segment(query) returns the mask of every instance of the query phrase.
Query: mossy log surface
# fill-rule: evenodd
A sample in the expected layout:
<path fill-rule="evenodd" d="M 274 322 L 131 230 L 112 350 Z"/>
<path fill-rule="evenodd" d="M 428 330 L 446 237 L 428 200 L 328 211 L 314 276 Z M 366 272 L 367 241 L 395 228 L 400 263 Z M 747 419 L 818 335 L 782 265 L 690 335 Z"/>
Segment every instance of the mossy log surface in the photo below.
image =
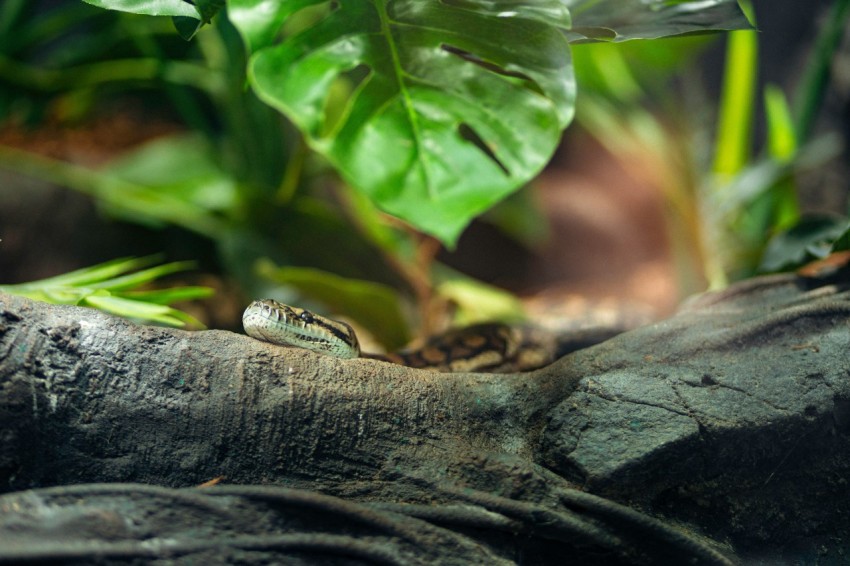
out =
<path fill-rule="evenodd" d="M 0 562 L 49 559 L 71 563 L 95 555 L 111 563 L 162 559 L 190 563 L 203 559 L 235 563 L 287 560 L 294 563 L 560 563 L 566 555 L 580 563 L 649 564 L 664 559 L 720 564 L 753 559 L 838 559 L 848 540 L 850 488 L 850 304 L 845 273 L 814 279 L 788 275 L 759 278 L 688 301 L 676 316 L 574 353 L 541 370 L 525 374 L 440 374 L 368 360 L 337 360 L 220 331 L 193 332 L 140 326 L 89 309 L 53 306 L 0 294 L 0 482 L 7 494 L 0 497 Z M 193 488 L 214 479 L 216 487 Z"/>

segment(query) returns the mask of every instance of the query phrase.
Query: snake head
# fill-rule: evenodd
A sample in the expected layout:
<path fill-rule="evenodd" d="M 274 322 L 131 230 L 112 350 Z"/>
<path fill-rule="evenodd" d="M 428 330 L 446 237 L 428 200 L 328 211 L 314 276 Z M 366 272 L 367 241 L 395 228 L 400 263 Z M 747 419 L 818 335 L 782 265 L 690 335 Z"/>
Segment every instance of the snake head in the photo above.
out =
<path fill-rule="evenodd" d="M 316 352 L 341 358 L 355 358 L 360 356 L 360 349 L 354 330 L 346 323 L 329 319 L 300 308 L 287 305 L 271 299 L 252 301 L 243 314 L 243 326 L 247 334 L 251 337 L 276 344 L 304 348 Z"/>

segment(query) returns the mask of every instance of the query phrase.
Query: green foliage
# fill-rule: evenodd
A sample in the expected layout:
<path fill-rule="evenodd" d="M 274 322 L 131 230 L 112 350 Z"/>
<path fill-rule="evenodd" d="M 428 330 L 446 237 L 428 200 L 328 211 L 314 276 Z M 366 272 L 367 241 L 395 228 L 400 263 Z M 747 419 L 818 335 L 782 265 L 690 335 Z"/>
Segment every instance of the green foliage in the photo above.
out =
<path fill-rule="evenodd" d="M 774 85 L 767 85 L 763 94 L 767 127 L 767 143 L 761 157 L 754 158 L 749 154 L 750 140 L 749 131 L 754 120 L 752 103 L 755 97 L 755 64 L 757 35 L 751 31 L 734 32 L 729 42 L 725 91 L 731 93 L 722 100 L 721 116 L 736 116 L 737 125 L 730 129 L 721 117 L 716 147 L 714 190 L 720 195 L 731 192 L 733 197 L 721 196 L 727 203 L 717 239 L 720 246 L 728 246 L 734 251 L 726 256 L 726 272 L 739 279 L 759 271 L 773 271 L 796 267 L 831 250 L 833 245 L 823 239 L 839 237 L 846 221 L 821 216 L 801 217 L 795 175 L 797 170 L 827 161 L 837 153 L 838 146 L 830 139 L 811 139 L 814 108 L 819 108 L 828 83 L 826 70 L 838 47 L 837 30 L 843 30 L 850 14 L 850 1 L 837 0 L 832 7 L 833 17 L 826 19 L 799 89 L 795 117 L 784 93 Z M 749 79 L 741 79 L 742 69 L 746 69 Z M 724 283 L 725 277 L 714 281 L 715 286 Z"/>
<path fill-rule="evenodd" d="M 87 3 L 102 8 L 139 14 L 155 16 L 181 16 L 195 19 L 199 19 L 199 9 L 192 4 L 181 0 L 82 0 Z"/>
<path fill-rule="evenodd" d="M 778 234 L 769 241 L 761 262 L 761 267 L 763 271 L 775 272 L 792 269 L 814 260 L 826 258 L 830 253 L 846 249 L 839 240 L 843 235 L 846 240 L 848 225 L 848 220 L 830 216 L 818 215 L 803 218 L 791 228 Z"/>
<path fill-rule="evenodd" d="M 520 301 L 512 295 L 494 287 L 469 278 L 450 269 L 441 269 L 438 279 L 437 289 L 440 295 L 457 307 L 453 321 L 456 326 L 462 327 L 481 322 L 496 320 L 508 322 L 517 322 L 526 319 Z"/>
<path fill-rule="evenodd" d="M 838 236 L 844 221 L 801 217 L 795 178 L 800 171 L 817 167 L 836 155 L 841 144 L 831 135 L 814 138 L 801 124 L 810 124 L 812 118 L 803 116 L 819 108 L 827 85 L 823 72 L 835 56 L 835 29 L 845 29 L 849 11 L 847 0 L 836 1 L 811 55 L 804 78 L 792 102 L 776 85 L 767 85 L 763 94 L 767 135 L 764 149 L 753 152 L 752 141 L 757 107 L 758 33 L 751 30 L 734 31 L 727 38 L 727 63 L 712 150 L 706 145 L 712 125 L 704 121 L 709 105 L 699 89 L 687 89 L 700 80 L 690 72 L 693 59 L 707 43 L 704 38 L 674 39 L 640 43 L 580 47 L 572 50 L 581 94 L 576 118 L 623 161 L 642 163 L 641 175 L 649 170 L 667 198 L 669 233 L 677 235 L 671 241 L 686 294 L 704 289 L 703 275 L 714 288 L 761 271 L 789 269 L 818 256 L 813 252 L 831 249 L 823 234 Z M 673 76 L 686 86 L 685 97 L 666 87 Z M 822 231 L 830 221 L 837 227 Z M 714 154 L 710 162 L 702 156 Z"/>
<path fill-rule="evenodd" d="M 250 296 L 281 293 L 310 298 L 356 318 L 389 344 L 409 333 L 374 331 L 418 322 L 425 328 L 436 305 L 454 305 L 459 321 L 489 315 L 518 317 L 516 303 L 505 294 L 445 270 L 433 261 L 438 246 L 424 231 L 451 247 L 467 223 L 528 182 L 546 163 L 574 112 L 575 88 L 569 45 L 584 42 L 610 42 L 747 27 L 735 1 L 600 0 L 450 0 L 267 1 L 239 0 L 89 0 L 91 4 L 114 11 L 170 16 L 181 36 L 194 38 L 189 47 L 175 51 L 154 18 L 119 17 L 110 32 L 131 44 L 119 60 L 110 60 L 109 44 L 87 56 L 99 64 L 67 72 L 60 66 L 44 68 L 26 51 L 9 51 L 6 75 L 0 59 L 0 78 L 61 97 L 73 89 L 152 87 L 194 132 L 154 141 L 96 171 L 0 147 L 0 164 L 47 178 L 93 196 L 113 216 L 155 227 L 175 224 L 216 241 L 225 268 Z M 520 199 L 489 218 L 524 236 L 540 231 Z M 356 190 L 331 189 L 329 165 Z M 403 225 L 378 210 L 403 218 Z"/>
<path fill-rule="evenodd" d="M 216 162 L 214 152 L 206 139 L 196 135 L 175 135 L 148 143 L 131 153 L 113 160 L 97 176 L 97 181 L 92 186 L 102 183 L 100 199 L 113 216 L 158 227 L 168 222 L 214 238 L 226 230 L 225 215 L 233 211 L 240 202 L 236 180 Z"/>
<path fill-rule="evenodd" d="M 547 0 L 495 2 L 461 0 L 445 3 L 418 0 L 343 2 L 306 20 L 294 33 L 286 27 L 308 8 L 327 5 L 319 0 L 296 0 L 273 3 L 262 0 L 230 0 L 229 16 L 242 35 L 251 53 L 250 76 L 257 93 L 299 127 L 312 149 L 324 155 L 350 184 L 367 195 L 381 208 L 452 246 L 466 224 L 530 180 L 547 162 L 572 115 L 575 91 L 567 41 L 622 40 L 745 26 L 735 2 L 604 2 Z M 99 6 L 140 13 L 187 16 L 184 2 L 165 1 L 96 0 Z M 195 17 L 207 22 L 221 2 L 200 2 Z M 574 28 L 569 9 L 577 14 Z"/>
<path fill-rule="evenodd" d="M 784 92 L 775 85 L 770 84 L 765 87 L 764 97 L 765 101 L 765 109 L 768 131 L 768 151 L 771 157 L 778 161 L 787 161 L 792 159 L 798 149 L 797 137 L 793 122 L 793 118 Z"/>
<path fill-rule="evenodd" d="M 216 214 L 223 206 L 233 203 L 232 177 L 224 175 L 211 158 L 202 140 L 194 137 L 174 137 L 146 145 L 137 151 L 113 162 L 101 172 L 9 148 L 0 148 L 0 164 L 50 180 L 95 197 L 103 208 L 117 217 L 155 227 L 173 224 L 212 238 L 218 237 L 225 228 L 222 218 Z"/>
<path fill-rule="evenodd" d="M 49 6 L 38 0 L 0 2 L 0 121 L 12 120 L 27 125 L 37 125 L 46 115 L 72 121 L 81 119 L 97 105 L 98 93 L 108 85 L 113 95 L 121 89 L 144 82 L 153 83 L 164 77 L 184 84 L 203 80 L 205 75 L 199 69 L 180 60 L 193 47 L 173 37 L 173 32 L 167 20 L 149 18 L 144 22 L 134 20 L 131 24 L 126 16 L 76 2 L 53 3 Z M 156 45 L 155 53 L 151 52 L 152 39 L 166 32 L 170 35 Z"/>
<path fill-rule="evenodd" d="M 847 28 L 847 23 L 850 18 L 850 0 L 834 0 L 830 13 L 823 20 L 823 27 L 817 39 L 803 78 L 795 95 L 794 107 L 796 116 L 795 125 L 800 139 L 810 139 L 815 120 L 822 106 L 830 79 L 834 59 L 841 45 L 841 40 Z"/>
<path fill-rule="evenodd" d="M 755 104 L 758 57 L 757 32 L 750 30 L 742 30 L 729 33 L 718 127 L 715 149 L 714 172 L 725 180 L 737 174 L 750 160 L 753 116 Z"/>
<path fill-rule="evenodd" d="M 829 86 L 832 63 L 840 47 L 840 41 L 850 19 L 850 0 L 835 0 L 817 38 L 803 77 L 795 93 L 794 105 L 791 105 L 770 86 L 765 94 L 769 129 L 769 146 L 771 158 L 787 167 L 821 163 L 835 156 L 839 152 L 840 142 L 826 136 L 812 140 L 814 124 Z M 831 253 L 850 249 L 850 221 L 846 216 L 839 218 L 817 215 L 801 216 L 797 214 L 791 222 L 787 214 L 777 224 L 774 237 L 770 240 L 759 268 L 763 272 L 797 267 L 813 259 L 819 259 Z M 794 189 L 789 177 L 777 179 L 774 185 L 779 187 L 779 205 L 787 209 L 796 206 L 796 194 L 789 195 Z"/>
<path fill-rule="evenodd" d="M 573 23 L 569 36 L 571 42 L 583 43 L 593 41 L 623 42 L 635 39 L 656 39 L 665 37 L 704 33 L 711 30 L 727 30 L 746 29 L 750 27 L 736 2 L 721 0 L 690 1 L 685 0 L 565 0 L 564 4 L 571 12 Z"/>
<path fill-rule="evenodd" d="M 157 256 L 142 258 L 122 258 L 41 280 L 13 285 L 0 285 L 0 291 L 50 303 L 75 305 L 97 308 L 116 315 L 140 321 L 180 327 L 188 324 L 200 328 L 204 326 L 188 314 L 169 306 L 176 302 L 193 300 L 210 296 L 213 289 L 197 286 L 188 286 L 154 290 L 139 289 L 164 276 L 192 268 L 193 262 L 178 262 L 156 265 Z"/>

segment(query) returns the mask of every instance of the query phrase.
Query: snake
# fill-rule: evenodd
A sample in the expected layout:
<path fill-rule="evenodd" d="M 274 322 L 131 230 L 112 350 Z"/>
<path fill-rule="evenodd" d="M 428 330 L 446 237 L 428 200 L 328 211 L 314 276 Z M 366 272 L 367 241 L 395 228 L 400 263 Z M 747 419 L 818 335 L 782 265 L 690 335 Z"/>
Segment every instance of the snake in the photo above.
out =
<path fill-rule="evenodd" d="M 449 331 L 431 338 L 423 346 L 384 354 L 362 353 L 354 330 L 349 324 L 271 299 L 254 300 L 243 313 L 243 328 L 250 337 L 277 345 L 301 348 L 320 354 L 342 359 L 367 358 L 420 369 L 427 369 L 442 372 L 484 372 L 491 373 L 524 372 L 547 366 L 566 354 L 599 343 L 625 330 L 616 326 L 579 329 L 566 332 L 554 332 L 531 324 L 481 323 Z"/>

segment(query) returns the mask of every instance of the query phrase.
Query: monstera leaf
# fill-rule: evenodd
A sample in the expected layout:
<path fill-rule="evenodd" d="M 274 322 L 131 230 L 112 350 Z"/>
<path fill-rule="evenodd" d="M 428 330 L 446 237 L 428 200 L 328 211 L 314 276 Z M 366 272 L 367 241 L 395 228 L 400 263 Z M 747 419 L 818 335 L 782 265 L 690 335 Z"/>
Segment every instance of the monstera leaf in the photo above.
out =
<path fill-rule="evenodd" d="M 149 15 L 166 15 L 178 17 L 187 17 L 200 19 L 199 10 L 191 3 L 185 2 L 182 0 L 84 0 L 86 3 L 103 8 L 119 11 Z"/>
<path fill-rule="evenodd" d="M 750 26 L 736 1 L 719 0 L 563 0 L 573 16 L 573 25 L 570 34 L 570 42 L 607 41 L 623 41 L 635 39 L 651 39 L 676 35 L 703 33 L 710 30 L 723 30 L 746 29 Z"/>
<path fill-rule="evenodd" d="M 575 91 L 568 44 L 562 32 L 570 27 L 569 14 L 559 0 L 514 1 L 455 0 L 445 3 L 432 0 L 344 0 L 313 25 L 277 44 L 268 42 L 277 35 L 275 25 L 311 1 L 230 0 L 230 16 L 255 51 L 251 63 L 252 83 L 262 98 L 285 113 L 303 131 L 312 147 L 327 157 L 349 183 L 368 195 L 380 208 L 451 244 L 471 218 L 490 207 L 537 173 L 546 162 L 572 114 Z M 347 98 L 338 112 L 329 112 L 339 81 L 349 81 Z"/>

